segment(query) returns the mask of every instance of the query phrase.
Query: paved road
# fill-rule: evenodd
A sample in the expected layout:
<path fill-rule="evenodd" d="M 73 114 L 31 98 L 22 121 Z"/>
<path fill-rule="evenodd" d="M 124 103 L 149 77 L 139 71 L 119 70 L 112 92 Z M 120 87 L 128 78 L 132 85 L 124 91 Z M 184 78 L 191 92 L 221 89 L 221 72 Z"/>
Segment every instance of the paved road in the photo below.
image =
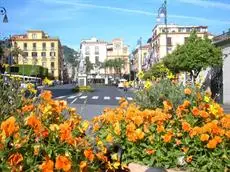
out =
<path fill-rule="evenodd" d="M 88 93 L 73 93 L 72 91 L 73 85 L 63 85 L 59 86 L 46 88 L 52 91 L 54 99 L 61 100 L 66 100 L 68 103 L 70 107 L 75 107 L 80 115 L 85 119 L 89 120 L 93 118 L 94 116 L 99 115 L 102 113 L 103 109 L 109 107 L 114 108 L 118 106 L 118 103 L 121 98 L 124 97 L 129 101 L 133 101 L 133 93 L 132 91 L 124 92 L 123 89 L 119 89 L 113 86 L 100 86 L 94 87 L 94 92 Z"/>

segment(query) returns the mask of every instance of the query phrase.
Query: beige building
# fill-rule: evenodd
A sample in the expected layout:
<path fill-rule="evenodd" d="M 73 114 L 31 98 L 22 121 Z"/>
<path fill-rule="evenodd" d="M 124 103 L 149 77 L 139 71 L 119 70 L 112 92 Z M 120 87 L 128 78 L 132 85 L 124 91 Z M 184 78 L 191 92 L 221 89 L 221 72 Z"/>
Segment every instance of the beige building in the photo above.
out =
<path fill-rule="evenodd" d="M 129 54 L 129 50 L 128 46 L 124 44 L 124 41 L 120 38 L 115 38 L 117 39 L 113 39 L 112 42 L 108 43 L 107 46 L 107 60 L 114 59 L 119 59 L 119 58 L 124 60 L 125 61 L 125 65 L 124 66 L 121 70 L 121 75 L 126 75 L 130 74 L 130 67 Z M 107 69 L 107 74 L 110 75 L 114 75 L 115 73 L 114 69 Z"/>
<path fill-rule="evenodd" d="M 168 53 L 170 53 L 175 49 L 177 45 L 181 45 L 185 43 L 186 39 L 190 36 L 190 33 L 194 30 L 196 30 L 198 37 L 202 37 L 202 38 L 206 35 L 208 35 L 211 39 L 212 37 L 208 32 L 208 27 L 206 26 L 191 26 L 171 25 L 167 25 L 167 27 L 168 32 L 167 37 Z M 159 61 L 161 59 L 166 56 L 166 29 L 165 25 L 157 25 L 153 28 L 152 33 L 151 45 L 153 49 L 152 55 L 154 59 L 155 57 L 155 61 Z"/>
<path fill-rule="evenodd" d="M 149 44 L 145 44 L 147 45 L 140 46 L 135 49 L 132 53 L 133 53 L 133 63 L 132 67 L 133 65 L 132 71 L 137 72 L 137 73 L 143 70 L 144 70 L 144 68 L 146 64 L 146 60 L 150 50 L 150 46 Z"/>
<path fill-rule="evenodd" d="M 63 79 L 62 75 L 63 63 L 63 55 L 59 38 L 50 37 L 42 31 L 38 30 L 31 30 L 26 33 L 27 34 L 21 35 L 16 35 L 12 36 L 13 44 L 13 46 L 17 46 L 18 47 L 23 51 L 24 51 L 24 56 L 26 57 L 19 56 L 17 64 L 22 64 L 39 65 L 49 69 L 48 70 L 49 74 L 55 78 L 56 79 L 62 80 Z"/>

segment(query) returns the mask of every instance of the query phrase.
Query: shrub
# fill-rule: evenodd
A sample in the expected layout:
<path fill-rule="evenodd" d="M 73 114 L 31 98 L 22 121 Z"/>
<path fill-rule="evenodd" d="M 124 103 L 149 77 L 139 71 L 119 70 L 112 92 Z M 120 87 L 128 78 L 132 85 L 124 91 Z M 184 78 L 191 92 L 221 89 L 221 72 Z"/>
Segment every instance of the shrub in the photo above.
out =
<path fill-rule="evenodd" d="M 92 92 L 95 90 L 90 86 L 79 86 L 81 87 L 77 86 L 72 90 L 75 92 Z"/>
<path fill-rule="evenodd" d="M 151 84 L 150 87 L 145 87 L 147 88 L 140 91 L 137 91 L 135 95 L 135 103 L 144 109 L 151 109 L 162 108 L 163 106 L 163 101 L 167 100 L 171 102 L 173 105 L 174 110 L 180 104 L 181 104 L 186 97 L 186 95 L 184 93 L 184 89 L 185 87 L 181 84 L 173 83 L 171 80 L 167 79 L 163 79 L 161 80 L 160 80 L 154 84 Z M 193 91 L 190 98 L 192 100 L 196 95 L 194 94 L 196 89 L 197 88 L 194 88 L 190 87 L 191 91 L 192 89 Z"/>

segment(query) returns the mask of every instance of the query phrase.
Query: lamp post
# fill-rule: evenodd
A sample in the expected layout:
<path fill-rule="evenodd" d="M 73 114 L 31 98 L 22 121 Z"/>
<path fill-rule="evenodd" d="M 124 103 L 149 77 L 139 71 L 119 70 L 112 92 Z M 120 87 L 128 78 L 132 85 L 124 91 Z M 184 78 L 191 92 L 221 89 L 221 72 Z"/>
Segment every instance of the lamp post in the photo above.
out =
<path fill-rule="evenodd" d="M 7 11 L 6 10 L 4 7 L 0 7 L 0 13 L 3 17 L 3 23 L 8 23 Z"/>
<path fill-rule="evenodd" d="M 158 12 L 157 21 L 160 22 L 162 17 L 163 18 L 164 18 L 165 29 L 166 35 L 166 56 L 168 53 L 168 49 L 167 40 L 168 36 L 167 21 L 167 0 L 164 0 L 164 2 L 158 10 Z"/>

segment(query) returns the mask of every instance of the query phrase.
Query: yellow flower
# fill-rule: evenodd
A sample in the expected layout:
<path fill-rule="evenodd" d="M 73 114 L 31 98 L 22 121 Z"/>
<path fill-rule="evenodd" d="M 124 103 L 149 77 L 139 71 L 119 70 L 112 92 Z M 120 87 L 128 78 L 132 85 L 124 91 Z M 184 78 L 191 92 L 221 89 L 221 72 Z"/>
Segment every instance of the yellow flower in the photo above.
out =
<path fill-rule="evenodd" d="M 116 169 L 118 169 L 120 165 L 120 162 L 116 161 L 118 162 L 113 163 L 113 167 Z"/>
<path fill-rule="evenodd" d="M 119 154 L 116 153 L 112 154 L 111 159 L 115 161 L 119 160 L 118 159 L 118 155 Z"/>
<path fill-rule="evenodd" d="M 211 102 L 210 101 L 210 97 L 206 96 L 204 96 L 204 101 L 207 103 Z"/>
<path fill-rule="evenodd" d="M 89 122 L 87 121 L 83 121 L 82 126 L 83 131 L 86 131 L 87 130 L 89 126 Z"/>
<path fill-rule="evenodd" d="M 144 88 L 147 89 L 151 88 L 152 84 L 149 80 L 147 80 L 144 85 Z"/>
<path fill-rule="evenodd" d="M 138 78 L 141 79 L 145 76 L 144 75 L 143 71 L 140 71 L 137 75 Z"/>
<path fill-rule="evenodd" d="M 113 138 L 111 134 L 108 134 L 106 138 L 106 141 L 110 143 L 113 142 Z"/>
<path fill-rule="evenodd" d="M 116 124 L 115 122 L 114 129 L 115 134 L 120 135 L 121 131 L 119 122 L 117 122 Z"/>
<path fill-rule="evenodd" d="M 59 130 L 59 126 L 56 124 L 50 124 L 49 130 L 50 129 L 51 131 L 55 131 Z"/>

